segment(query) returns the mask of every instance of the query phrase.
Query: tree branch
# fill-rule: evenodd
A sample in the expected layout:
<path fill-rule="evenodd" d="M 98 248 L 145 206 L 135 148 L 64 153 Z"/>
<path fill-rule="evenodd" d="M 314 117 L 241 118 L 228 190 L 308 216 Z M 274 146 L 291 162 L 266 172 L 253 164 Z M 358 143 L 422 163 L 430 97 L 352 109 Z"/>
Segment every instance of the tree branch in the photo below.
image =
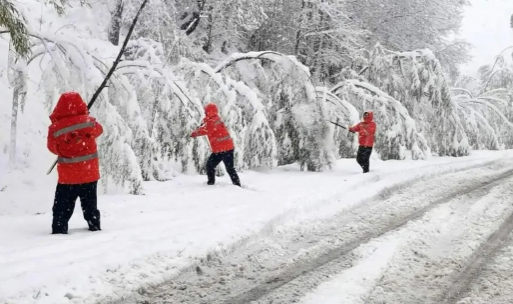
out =
<path fill-rule="evenodd" d="M 113 74 L 116 69 L 117 65 L 121 62 L 121 58 L 123 55 L 128 43 L 137 23 L 139 17 L 142 11 L 147 4 L 148 0 L 144 0 L 144 1 L 140 7 L 138 12 L 133 21 L 123 45 L 117 57 L 107 75 L 100 86 L 94 94 L 91 100 L 88 104 L 88 109 L 90 109 L 94 103 L 101 93 L 102 90 L 106 87 L 109 80 Z M 56 165 L 57 161 L 56 159 L 52 166 L 47 173 L 47 175 L 51 173 Z"/>

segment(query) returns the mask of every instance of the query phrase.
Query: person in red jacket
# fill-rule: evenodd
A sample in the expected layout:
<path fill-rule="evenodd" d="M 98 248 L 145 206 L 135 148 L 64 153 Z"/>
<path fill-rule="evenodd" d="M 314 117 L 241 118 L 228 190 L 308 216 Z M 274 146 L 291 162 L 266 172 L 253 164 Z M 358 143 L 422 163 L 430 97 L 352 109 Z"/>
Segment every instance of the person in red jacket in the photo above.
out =
<path fill-rule="evenodd" d="M 364 173 L 368 173 L 370 164 L 370 157 L 373 149 L 376 129 L 376 124 L 373 120 L 373 111 L 366 111 L 363 115 L 363 122 L 360 123 L 352 127 L 348 127 L 348 130 L 353 133 L 358 133 L 359 141 L 359 148 L 357 154 L 357 160 L 358 164 L 362 167 Z"/>
<path fill-rule="evenodd" d="M 103 128 L 88 112 L 87 106 L 79 94 L 75 92 L 67 92 L 62 94 L 53 112 L 50 116 L 51 124 L 48 131 L 47 146 L 50 151 L 58 156 L 57 170 L 58 174 L 58 179 L 53 208 L 52 234 L 68 234 L 68 223 L 73 213 L 76 200 L 80 198 L 83 215 L 88 224 L 90 232 L 101 230 L 100 223 L 100 212 L 97 208 L 97 183 L 100 178 L 98 154 L 96 140 L 103 132 Z"/>
<path fill-rule="evenodd" d="M 208 179 L 207 185 L 215 185 L 215 170 L 221 161 L 224 162 L 227 171 L 234 185 L 241 186 L 239 177 L 234 167 L 234 146 L 233 141 L 226 127 L 219 116 L 217 105 L 210 103 L 204 107 L 206 117 L 204 118 L 202 126 L 201 126 L 190 135 L 194 138 L 200 136 L 207 136 L 212 150 L 212 153 L 207 162 L 206 168 Z"/>

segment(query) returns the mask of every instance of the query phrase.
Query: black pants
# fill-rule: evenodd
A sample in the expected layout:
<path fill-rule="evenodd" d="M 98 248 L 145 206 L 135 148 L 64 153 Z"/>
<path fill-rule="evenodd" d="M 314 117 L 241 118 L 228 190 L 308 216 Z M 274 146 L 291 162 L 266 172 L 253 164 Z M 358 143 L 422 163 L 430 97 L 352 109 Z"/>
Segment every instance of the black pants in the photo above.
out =
<path fill-rule="evenodd" d="M 234 167 L 234 150 L 224 152 L 211 154 L 207 162 L 206 168 L 208 179 L 208 185 L 215 185 L 215 170 L 221 161 L 225 163 L 226 170 L 230 177 L 233 184 L 241 187 L 240 180 Z"/>
<path fill-rule="evenodd" d="M 364 173 L 370 172 L 369 171 L 370 161 L 370 158 L 373 148 L 371 147 L 360 146 L 357 153 L 357 160 L 358 164 L 362 167 Z"/>
<path fill-rule="evenodd" d="M 97 208 L 97 182 L 81 184 L 74 185 L 60 184 L 57 185 L 53 209 L 53 214 L 52 233 L 67 233 L 68 229 L 68 223 L 73 213 L 77 198 L 80 198 L 84 219 L 88 222 L 89 230 L 94 231 L 101 230 L 100 223 L 100 212 Z"/>

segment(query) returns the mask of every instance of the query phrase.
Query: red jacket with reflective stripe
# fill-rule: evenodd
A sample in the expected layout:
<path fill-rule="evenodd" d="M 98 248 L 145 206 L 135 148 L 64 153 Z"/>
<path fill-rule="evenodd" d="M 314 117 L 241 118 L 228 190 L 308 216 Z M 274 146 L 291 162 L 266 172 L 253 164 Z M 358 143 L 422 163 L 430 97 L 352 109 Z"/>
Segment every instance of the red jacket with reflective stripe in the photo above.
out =
<path fill-rule="evenodd" d="M 358 134 L 359 140 L 359 145 L 366 147 L 373 147 L 374 143 L 376 129 L 376 125 L 373 119 L 373 111 L 368 111 L 364 113 L 364 117 L 363 121 L 355 126 L 349 128 L 349 131 L 354 133 L 356 132 L 360 134 Z"/>
<path fill-rule="evenodd" d="M 103 132 L 103 128 L 93 117 L 89 116 L 87 106 L 78 93 L 74 92 L 69 92 L 62 94 L 53 112 L 50 116 L 52 123 L 49 127 L 47 143 L 48 149 L 60 159 L 57 165 L 59 180 L 59 184 L 83 184 L 98 181 L 100 178 L 99 163 L 97 155 L 97 149 L 96 138 L 100 136 Z M 86 160 L 80 161 L 79 157 Z"/>
<path fill-rule="evenodd" d="M 214 103 L 210 103 L 205 106 L 205 111 L 206 117 L 204 118 L 202 126 L 200 127 L 191 134 L 192 137 L 202 136 L 207 135 L 213 153 L 219 153 L 229 151 L 234 149 L 233 141 L 226 127 L 219 116 L 217 107 Z"/>

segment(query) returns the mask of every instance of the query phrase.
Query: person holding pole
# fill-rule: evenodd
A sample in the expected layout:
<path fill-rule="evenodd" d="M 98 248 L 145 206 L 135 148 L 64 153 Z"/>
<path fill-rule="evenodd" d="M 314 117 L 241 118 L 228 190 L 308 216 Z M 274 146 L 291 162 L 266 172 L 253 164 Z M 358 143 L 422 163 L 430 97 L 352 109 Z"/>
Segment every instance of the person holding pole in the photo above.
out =
<path fill-rule="evenodd" d="M 58 157 L 57 163 L 58 179 L 53 208 L 52 234 L 68 234 L 68 223 L 74 211 L 76 200 L 80 198 L 83 215 L 91 231 L 101 230 L 100 221 L 100 212 L 97 208 L 97 183 L 100 178 L 99 161 L 96 140 L 103 132 L 103 127 L 90 115 L 86 104 L 77 92 L 67 92 L 62 94 L 50 118 L 52 123 L 48 129 L 47 148 Z"/>
<path fill-rule="evenodd" d="M 194 138 L 200 136 L 207 136 L 211 147 L 212 153 L 207 162 L 206 169 L 208 178 L 207 185 L 215 185 L 215 170 L 221 161 L 224 162 L 226 170 L 230 177 L 233 184 L 240 187 L 241 185 L 239 177 L 234 167 L 234 143 L 226 127 L 219 116 L 217 107 L 215 103 L 210 103 L 205 106 L 205 117 L 201 126 L 190 135 Z"/>
<path fill-rule="evenodd" d="M 364 173 L 368 173 L 370 168 L 370 157 L 373 149 L 376 129 L 376 124 L 373 119 L 373 111 L 366 111 L 363 115 L 363 122 L 360 123 L 352 127 L 347 126 L 348 131 L 354 133 L 358 133 L 359 145 L 357 156 L 357 160 L 358 164 L 362 167 Z"/>

